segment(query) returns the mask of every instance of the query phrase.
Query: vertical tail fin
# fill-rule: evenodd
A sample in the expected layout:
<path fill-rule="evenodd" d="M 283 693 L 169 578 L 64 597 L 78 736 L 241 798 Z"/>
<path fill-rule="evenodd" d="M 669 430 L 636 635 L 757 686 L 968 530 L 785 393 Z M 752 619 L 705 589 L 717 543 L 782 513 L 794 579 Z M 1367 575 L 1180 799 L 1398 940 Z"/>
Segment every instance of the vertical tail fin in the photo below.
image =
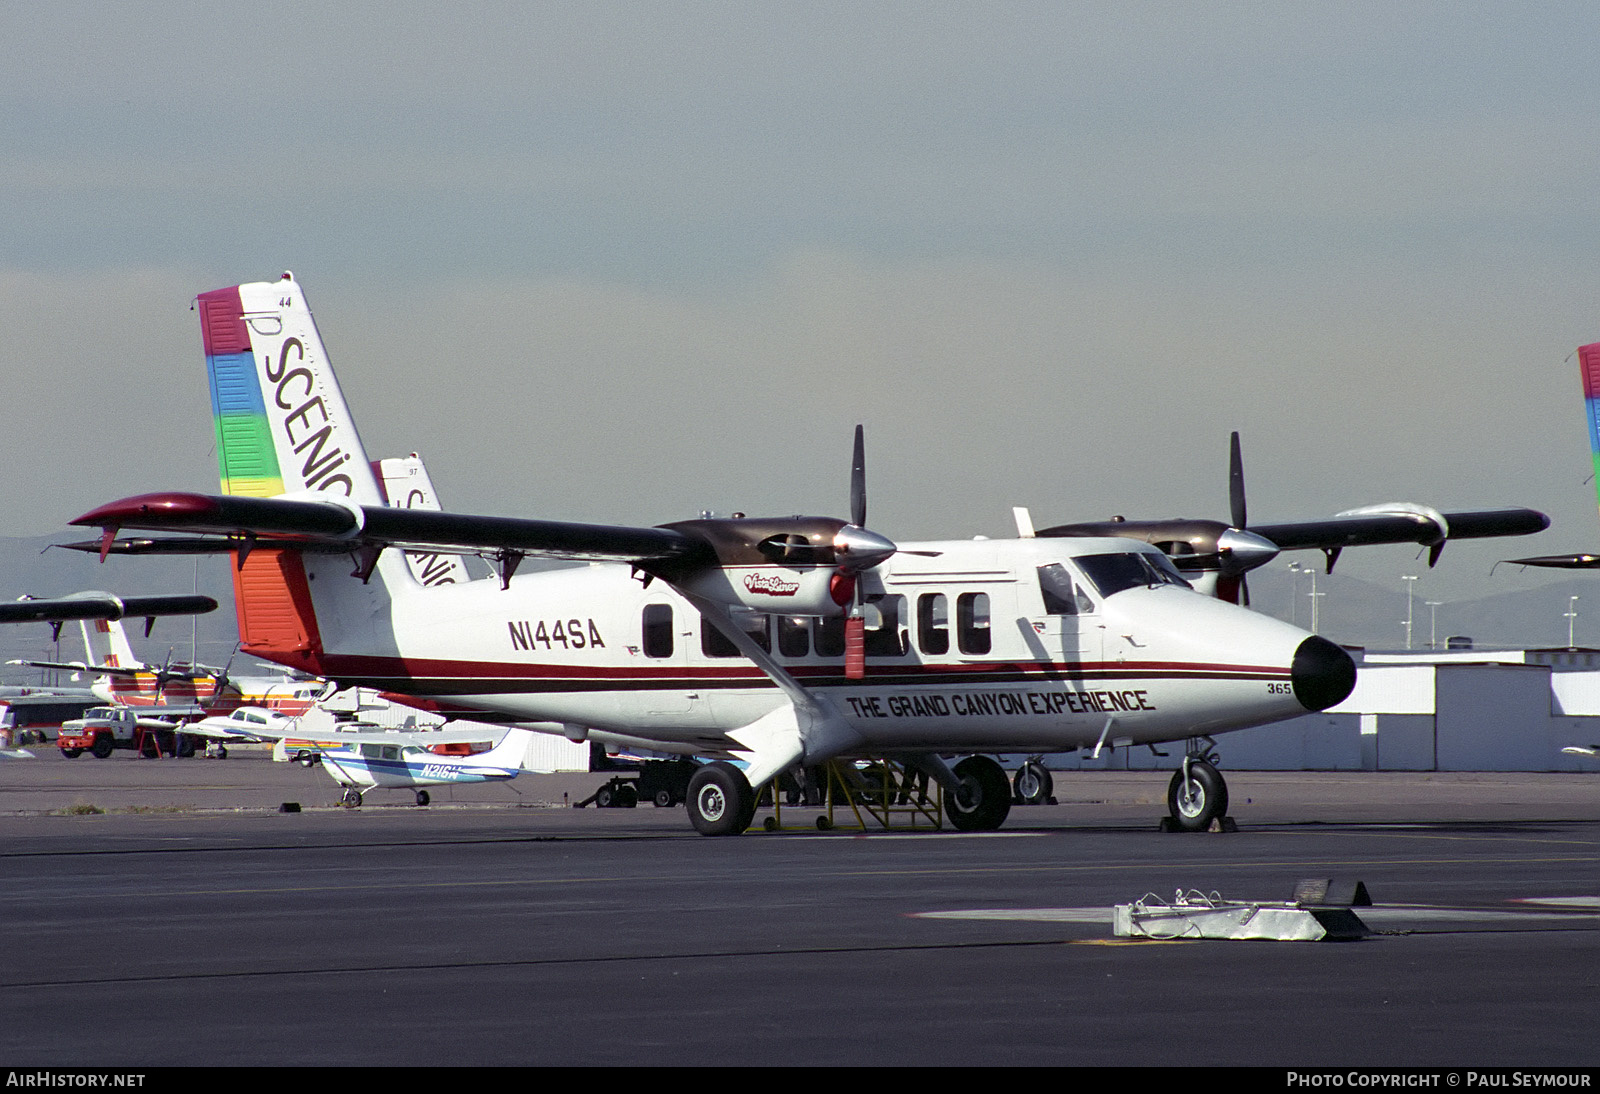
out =
<path fill-rule="evenodd" d="M 136 658 L 132 651 L 121 622 L 117 620 L 81 620 L 87 663 L 93 665 L 104 665 L 127 668 L 139 667 L 143 663 Z"/>
<path fill-rule="evenodd" d="M 201 294 L 198 303 L 210 379 L 223 493 L 257 496 L 315 493 L 339 494 L 361 504 L 382 505 L 381 494 L 301 289 L 287 274 L 278 282 L 248 284 Z"/>
<path fill-rule="evenodd" d="M 263 497 L 279 495 L 337 495 L 362 505 L 383 505 L 379 483 L 366 456 L 311 313 L 298 284 L 287 273 L 278 282 L 245 284 L 201 294 L 197 300 L 211 389 L 222 492 Z M 239 560 L 234 577 L 241 644 L 244 651 L 299 668 L 316 670 L 323 642 L 301 555 L 290 551 L 258 550 Z"/>
<path fill-rule="evenodd" d="M 374 465 L 386 504 L 391 507 L 437 511 L 441 508 L 433 484 L 419 455 L 413 453 L 406 457 L 381 459 Z M 420 584 L 427 587 L 468 582 L 471 578 L 463 560 L 457 555 L 409 551 L 404 554 L 412 576 Z"/>

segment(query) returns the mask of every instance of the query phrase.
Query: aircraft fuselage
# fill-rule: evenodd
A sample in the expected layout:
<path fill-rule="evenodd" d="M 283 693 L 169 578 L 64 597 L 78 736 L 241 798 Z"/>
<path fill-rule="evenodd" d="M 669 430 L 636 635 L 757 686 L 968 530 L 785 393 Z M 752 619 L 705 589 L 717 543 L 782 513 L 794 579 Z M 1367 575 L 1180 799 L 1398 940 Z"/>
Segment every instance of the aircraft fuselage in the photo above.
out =
<path fill-rule="evenodd" d="M 1288 718 L 1336 703 L 1348 693 L 1355 671 L 1344 652 L 1302 630 L 1189 590 L 1149 545 L 1116 539 L 919 542 L 861 577 L 868 618 L 865 674 L 854 680 L 845 673 L 840 620 L 735 610 L 732 617 L 765 649 L 773 665 L 834 707 L 862 739 L 862 752 L 1055 752 L 1102 744 L 1144 744 L 1212 734 Z M 341 681 L 435 700 L 446 709 L 562 727 L 570 734 L 697 755 L 726 750 L 729 731 L 749 725 L 786 701 L 770 674 L 737 649 L 665 582 L 643 583 L 625 565 L 601 564 L 519 575 L 503 590 L 498 580 L 399 590 L 391 606 L 379 581 L 362 589 L 372 610 L 352 611 L 347 559 L 305 555 L 307 586 L 318 606 L 319 648 L 276 659 Z M 762 590 L 781 589 L 798 576 L 795 568 L 775 565 Z"/>

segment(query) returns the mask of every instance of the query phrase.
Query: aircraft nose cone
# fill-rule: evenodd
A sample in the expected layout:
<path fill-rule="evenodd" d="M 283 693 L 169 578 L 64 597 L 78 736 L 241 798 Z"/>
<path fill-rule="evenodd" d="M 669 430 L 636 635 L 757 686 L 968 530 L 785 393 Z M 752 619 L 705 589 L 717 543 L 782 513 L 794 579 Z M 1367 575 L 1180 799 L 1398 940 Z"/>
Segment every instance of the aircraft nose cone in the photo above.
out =
<path fill-rule="evenodd" d="M 1334 643 L 1319 636 L 1312 636 L 1305 639 L 1297 648 L 1291 667 L 1291 678 L 1294 696 L 1309 712 L 1321 711 L 1341 702 L 1352 692 L 1356 678 L 1355 664 L 1347 652 Z"/>

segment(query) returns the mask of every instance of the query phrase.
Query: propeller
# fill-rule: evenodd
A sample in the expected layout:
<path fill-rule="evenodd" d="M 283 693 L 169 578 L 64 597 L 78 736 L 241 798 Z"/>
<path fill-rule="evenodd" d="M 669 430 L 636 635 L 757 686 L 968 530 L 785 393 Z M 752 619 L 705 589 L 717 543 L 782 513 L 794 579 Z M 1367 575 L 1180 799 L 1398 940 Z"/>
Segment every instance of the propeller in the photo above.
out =
<path fill-rule="evenodd" d="M 1218 597 L 1248 606 L 1250 602 L 1246 577 L 1247 572 L 1268 562 L 1280 552 L 1278 546 L 1265 538 L 1248 531 L 1247 507 L 1239 432 L 1233 431 L 1230 440 L 1229 491 L 1231 526 L 1218 535 L 1216 543 L 1219 568 Z"/>
<path fill-rule="evenodd" d="M 865 674 L 864 632 L 865 624 L 858 575 L 888 559 L 898 550 L 892 541 L 865 528 L 867 509 L 863 426 L 858 424 L 855 430 L 850 483 L 850 523 L 839 529 L 833 540 L 836 569 L 831 582 L 830 592 L 835 602 L 847 609 L 845 624 L 845 674 L 848 679 L 862 679 Z"/>

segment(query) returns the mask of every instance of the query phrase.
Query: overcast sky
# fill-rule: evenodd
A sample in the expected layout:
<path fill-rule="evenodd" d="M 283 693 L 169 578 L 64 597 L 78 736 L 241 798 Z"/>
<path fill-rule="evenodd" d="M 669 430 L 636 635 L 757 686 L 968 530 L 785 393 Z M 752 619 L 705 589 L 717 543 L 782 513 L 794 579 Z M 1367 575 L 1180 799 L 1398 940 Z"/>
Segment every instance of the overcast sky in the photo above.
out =
<path fill-rule="evenodd" d="M 640 525 L 726 511 L 846 513 L 850 429 L 867 423 L 872 527 L 898 539 L 1009 534 L 1011 505 L 1031 505 L 1037 524 L 1111 516 L 1225 516 L 1227 432 L 1243 432 L 1252 518 L 1287 521 L 1393 499 L 1457 509 L 1521 503 L 1550 513 L 1554 531 L 1509 545 L 1453 545 L 1430 575 L 1400 546 L 1339 564 L 1399 588 L 1401 573 L 1425 573 L 1418 595 L 1458 597 L 1511 590 L 1544 578 L 1487 569 L 1505 555 L 1600 548 L 1573 348 L 1600 337 L 1600 82 L 1593 78 L 1600 8 L 1592 3 L 1453 3 L 756 3 L 8 4 L 0 9 L 0 336 L 4 339 L 0 498 L 9 535 L 42 534 L 109 498 L 149 490 L 217 487 L 194 294 L 292 269 L 305 288 L 372 456 L 421 451 L 449 509 Z"/>

